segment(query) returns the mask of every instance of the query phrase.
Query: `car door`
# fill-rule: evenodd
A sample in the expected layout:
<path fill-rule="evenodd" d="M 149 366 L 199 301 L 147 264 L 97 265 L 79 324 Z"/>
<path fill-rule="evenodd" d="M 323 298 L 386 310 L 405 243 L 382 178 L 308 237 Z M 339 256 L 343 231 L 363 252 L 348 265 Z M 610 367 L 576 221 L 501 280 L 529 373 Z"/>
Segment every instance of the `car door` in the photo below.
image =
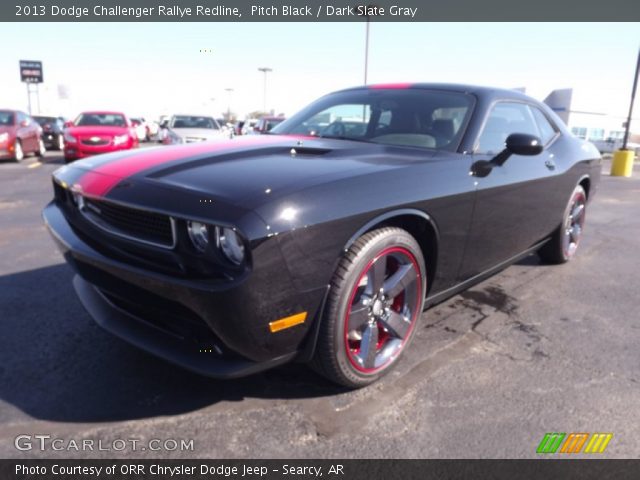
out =
<path fill-rule="evenodd" d="M 32 140 L 30 134 L 29 127 L 26 120 L 27 118 L 26 114 L 22 112 L 16 112 L 16 138 L 19 139 L 24 153 L 29 152 L 33 150 Z"/>
<path fill-rule="evenodd" d="M 461 271 L 461 278 L 469 278 L 501 263 L 524 251 L 546 236 L 551 230 L 552 216 L 550 212 L 557 206 L 559 193 L 553 189 L 557 179 L 552 144 L 557 133 L 553 129 L 544 135 L 546 145 L 542 152 L 533 156 L 511 155 L 502 165 L 491 168 L 488 174 L 475 176 L 476 198 L 473 216 Z M 543 133 L 538 126 L 533 108 L 538 108 L 525 102 L 509 100 L 496 102 L 490 109 L 475 145 L 472 161 L 490 161 L 505 149 L 505 141 L 510 134 L 519 133 L 534 135 L 542 140 Z"/>
<path fill-rule="evenodd" d="M 30 116 L 27 116 L 30 140 L 33 147 L 33 151 L 38 151 L 39 149 L 41 128 L 38 122 Z"/>

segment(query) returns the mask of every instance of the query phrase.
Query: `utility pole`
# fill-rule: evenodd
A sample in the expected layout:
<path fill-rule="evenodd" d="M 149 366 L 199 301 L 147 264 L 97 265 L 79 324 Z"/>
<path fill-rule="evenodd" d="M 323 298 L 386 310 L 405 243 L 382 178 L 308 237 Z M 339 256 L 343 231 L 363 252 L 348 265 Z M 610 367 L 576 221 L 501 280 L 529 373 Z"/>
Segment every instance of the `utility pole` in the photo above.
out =
<path fill-rule="evenodd" d="M 267 104 L 266 100 L 267 96 L 267 73 L 274 71 L 271 68 L 267 67 L 261 67 L 257 70 L 263 72 L 264 76 L 263 91 L 263 113 L 267 114 L 267 108 L 266 106 Z"/>
<path fill-rule="evenodd" d="M 633 109 L 637 87 L 638 82 L 638 78 L 640 74 L 640 50 L 639 48 L 635 73 L 630 102 L 628 115 L 625 128 L 625 132 L 623 140 L 622 150 L 626 150 L 628 140 Z"/>
<path fill-rule="evenodd" d="M 368 75 L 368 67 L 369 45 L 370 23 L 370 17 L 368 14 L 366 17 L 366 30 L 365 47 L 364 70 L 364 84 L 367 85 Z"/>
<path fill-rule="evenodd" d="M 625 132 L 621 149 L 615 151 L 613 155 L 610 173 L 613 176 L 618 176 L 631 177 L 633 173 L 633 167 L 635 154 L 635 150 L 628 150 L 628 141 L 634 104 L 638 81 L 638 77 L 640 73 L 640 49 L 639 49 L 629 108 L 629 112 L 625 126 Z"/>
<path fill-rule="evenodd" d="M 228 94 L 228 101 L 227 118 L 227 122 L 229 122 L 231 121 L 230 112 L 231 114 L 230 106 L 231 102 L 231 98 L 232 92 L 235 90 L 232 88 L 225 88 L 225 90 Z"/>

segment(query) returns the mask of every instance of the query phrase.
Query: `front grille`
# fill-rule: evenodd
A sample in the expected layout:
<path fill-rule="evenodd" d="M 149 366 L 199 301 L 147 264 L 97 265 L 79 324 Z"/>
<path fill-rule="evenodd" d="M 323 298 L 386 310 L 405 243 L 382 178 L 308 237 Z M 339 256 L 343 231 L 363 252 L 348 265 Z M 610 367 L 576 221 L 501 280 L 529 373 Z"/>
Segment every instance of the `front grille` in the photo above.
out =
<path fill-rule="evenodd" d="M 92 146 L 102 146 L 107 145 L 112 141 L 108 138 L 95 138 L 91 137 L 93 138 L 88 138 L 82 139 L 80 140 L 82 144 Z"/>
<path fill-rule="evenodd" d="M 166 248 L 173 248 L 175 244 L 175 231 L 173 219 L 166 215 L 128 207 L 105 201 L 85 198 L 81 210 L 86 218 L 99 227 L 113 234 L 133 240 Z"/>

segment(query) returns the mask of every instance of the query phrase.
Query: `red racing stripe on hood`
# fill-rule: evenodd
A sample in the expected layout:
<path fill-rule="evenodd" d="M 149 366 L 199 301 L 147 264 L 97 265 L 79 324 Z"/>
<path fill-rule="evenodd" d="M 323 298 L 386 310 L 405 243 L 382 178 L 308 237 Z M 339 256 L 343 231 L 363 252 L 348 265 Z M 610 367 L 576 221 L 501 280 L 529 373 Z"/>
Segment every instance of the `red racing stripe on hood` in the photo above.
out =
<path fill-rule="evenodd" d="M 144 171 L 163 164 L 208 153 L 218 153 L 229 152 L 240 147 L 247 146 L 260 147 L 284 141 L 282 137 L 272 136 L 253 136 L 246 138 L 215 142 L 206 142 L 178 147 L 170 147 L 163 149 L 151 149 L 147 152 L 139 152 L 135 155 L 121 157 L 92 169 L 83 175 L 73 187 L 91 196 L 104 196 L 122 180 Z"/>

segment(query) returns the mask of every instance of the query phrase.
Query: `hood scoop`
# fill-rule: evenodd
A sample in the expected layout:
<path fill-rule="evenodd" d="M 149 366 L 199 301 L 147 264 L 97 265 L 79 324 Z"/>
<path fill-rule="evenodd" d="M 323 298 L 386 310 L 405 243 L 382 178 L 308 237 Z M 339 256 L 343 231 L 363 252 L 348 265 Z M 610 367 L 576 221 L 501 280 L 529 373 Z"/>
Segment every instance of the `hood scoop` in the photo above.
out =
<path fill-rule="evenodd" d="M 317 148 L 311 147 L 297 146 L 290 149 L 288 153 L 293 156 L 302 155 L 306 155 L 317 156 L 326 154 L 332 151 L 329 149 Z"/>

